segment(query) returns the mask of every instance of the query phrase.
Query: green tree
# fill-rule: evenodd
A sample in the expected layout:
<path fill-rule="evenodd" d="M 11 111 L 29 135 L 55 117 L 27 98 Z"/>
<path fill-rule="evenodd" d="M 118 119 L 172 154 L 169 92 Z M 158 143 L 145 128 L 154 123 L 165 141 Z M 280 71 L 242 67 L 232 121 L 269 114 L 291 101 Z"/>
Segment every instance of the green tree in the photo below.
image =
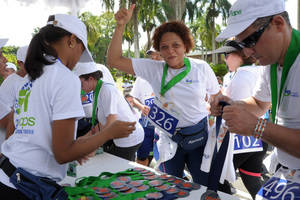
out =
<path fill-rule="evenodd" d="M 150 49 L 151 47 L 151 32 L 157 25 L 157 21 L 161 23 L 166 21 L 167 20 L 162 11 L 163 9 L 160 2 L 157 0 L 150 1 L 148 0 L 142 0 L 139 6 L 143 8 L 144 9 L 139 9 L 138 18 L 139 22 L 142 24 L 142 28 L 145 33 L 146 31 L 147 37 L 146 50 Z"/>
<path fill-rule="evenodd" d="M 106 54 L 110 41 L 112 37 L 113 31 L 115 29 L 115 25 L 114 14 L 108 11 L 99 16 L 95 16 L 88 12 L 86 12 L 82 13 L 79 17 L 85 24 L 87 28 L 88 42 L 88 46 L 91 52 L 94 59 L 97 63 L 101 63 L 105 64 L 106 62 Z"/>
<path fill-rule="evenodd" d="M 167 17 L 168 21 L 179 20 L 184 21 L 183 16 L 185 12 L 186 8 L 186 4 L 187 0 L 162 0 L 162 5 L 164 9 L 165 13 L 165 14 Z"/>
<path fill-rule="evenodd" d="M 221 14 L 224 25 L 226 24 L 226 20 L 229 16 L 229 10 L 231 6 L 231 4 L 227 1 L 229 0 L 203 0 L 201 1 L 200 2 L 200 9 L 203 10 L 207 10 L 206 17 L 205 15 L 206 21 L 206 26 L 212 30 L 212 39 L 211 37 L 212 50 L 213 52 L 216 48 L 216 43 L 215 39 L 217 34 L 216 33 L 216 26 L 215 19 Z M 215 54 L 213 54 L 213 63 L 217 63 L 217 58 Z"/>

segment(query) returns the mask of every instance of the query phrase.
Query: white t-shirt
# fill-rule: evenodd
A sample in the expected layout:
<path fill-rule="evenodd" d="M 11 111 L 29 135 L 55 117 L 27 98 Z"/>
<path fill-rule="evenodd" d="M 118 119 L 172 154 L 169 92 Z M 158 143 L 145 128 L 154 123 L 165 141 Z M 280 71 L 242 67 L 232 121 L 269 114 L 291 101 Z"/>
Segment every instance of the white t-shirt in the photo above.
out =
<path fill-rule="evenodd" d="M 10 113 L 11 112 L 11 108 L 5 104 L 0 101 L 0 120 Z M 6 129 L 2 128 L 0 128 L 0 145 L 2 145 L 2 144 L 5 140 L 6 133 Z M 1 153 L 1 149 L 0 151 Z"/>
<path fill-rule="evenodd" d="M 0 100 L 0 119 L 4 118 L 9 112 L 10 114 L 11 108 Z"/>
<path fill-rule="evenodd" d="M 76 75 L 60 62 L 54 64 L 45 66 L 42 76 L 31 82 L 28 76 L 25 77 L 26 83 L 19 89 L 23 90 L 23 95 L 17 98 L 18 101 L 15 105 L 14 121 L 16 129 L 13 135 L 2 144 L 2 153 L 8 157 L 13 165 L 22 168 L 35 175 L 50 178 L 56 181 L 60 181 L 65 177 L 67 166 L 66 164 L 60 164 L 55 160 L 52 148 L 52 126 L 53 121 L 74 118 L 78 118 L 84 116 L 84 112 L 81 104 L 80 93 L 81 84 L 79 79 Z M 0 169 L 0 181 L 6 185 L 13 187 L 5 173 Z M 75 140 L 76 129 L 73 136 Z"/>
<path fill-rule="evenodd" d="M 16 101 L 16 97 L 20 87 L 21 87 L 25 80 L 24 79 L 24 78 L 15 73 L 9 75 L 3 82 L 0 87 L 0 101 L 2 101 L 2 102 L 10 107 L 14 107 L 13 106 Z"/>
<path fill-rule="evenodd" d="M 93 105 L 93 101 L 94 91 L 91 91 L 83 97 L 85 99 L 82 102 L 84 111 L 85 113 L 85 117 L 90 118 L 92 117 Z M 101 64 L 96 64 L 99 69 L 100 69 L 103 74 L 103 76 L 102 80 L 105 82 L 113 84 L 115 87 L 116 85 L 116 84 L 108 68 L 105 66 Z"/>
<path fill-rule="evenodd" d="M 143 129 L 139 123 L 137 119 L 130 106 L 120 92 L 116 87 L 109 83 L 104 82 L 100 90 L 98 98 L 97 107 L 97 114 L 98 120 L 102 125 L 106 125 L 106 118 L 111 114 L 117 115 L 117 120 L 124 121 L 132 122 L 136 121 L 135 130 L 132 134 L 125 138 L 115 139 L 113 140 L 116 146 L 123 147 L 129 147 L 134 146 L 142 142 L 144 138 L 144 133 Z"/>
<path fill-rule="evenodd" d="M 226 73 L 223 78 L 223 89 L 226 89 L 227 88 L 229 83 L 230 83 L 232 77 L 235 72 L 230 72 L 230 71 Z"/>
<path fill-rule="evenodd" d="M 154 93 L 152 88 L 150 84 L 145 80 L 139 77 L 137 77 L 133 85 L 133 87 L 130 94 L 134 97 L 141 101 L 141 103 L 145 105 L 145 100 L 149 99 L 154 97 Z"/>
<path fill-rule="evenodd" d="M 239 100 L 247 98 L 252 96 L 257 80 L 260 74 L 260 70 L 263 66 L 258 66 L 252 65 L 254 66 L 245 66 L 238 68 L 236 72 L 231 72 L 234 73 L 230 78 L 230 79 L 227 83 L 227 87 L 224 87 L 224 91 L 225 95 L 230 97 L 231 99 L 235 100 Z"/>
<path fill-rule="evenodd" d="M 208 115 L 205 98 L 206 94 L 212 95 L 219 92 L 220 88 L 215 75 L 211 68 L 206 62 L 201 60 L 188 58 L 190 60 L 191 70 L 184 78 L 173 87 L 165 93 L 165 101 L 174 106 L 173 108 L 180 114 L 179 121 L 177 127 L 185 127 L 197 124 L 202 119 Z M 132 62 L 135 74 L 148 81 L 152 87 L 156 97 L 160 96 L 161 83 L 165 61 L 157 61 L 149 59 L 132 59 Z M 159 159 L 157 165 L 171 159 L 175 155 L 177 148 L 177 144 L 167 135 L 158 129 L 155 130 L 159 135 L 159 140 L 157 141 L 157 145 L 159 153 Z M 173 69 L 169 67 L 165 82 L 168 83 L 171 78 L 183 71 L 186 67 L 179 69 Z"/>
<path fill-rule="evenodd" d="M 210 95 L 217 94 L 220 89 L 217 79 L 212 69 L 206 62 L 201 60 L 188 58 L 190 61 L 191 67 L 191 71 L 182 80 L 164 94 L 164 96 L 167 103 L 174 105 L 174 109 L 180 114 L 179 122 L 177 127 L 185 127 L 197 124 L 203 118 L 209 114 L 206 108 L 206 104 L 205 97 L 207 93 Z M 136 75 L 139 76 L 149 82 L 153 89 L 155 96 L 160 97 L 161 84 L 163 69 L 165 62 L 161 61 L 157 61 L 149 59 L 132 59 L 133 68 Z M 168 70 L 165 83 L 167 84 L 174 76 L 185 70 L 185 67 L 178 69 L 173 69 L 169 67 Z"/>
<path fill-rule="evenodd" d="M 299 85 L 300 67 L 300 56 L 298 55 L 288 74 L 285 84 L 283 92 L 286 95 L 282 95 L 281 103 L 277 110 L 276 117 L 277 124 L 286 127 L 296 129 L 300 129 L 300 111 L 299 113 L 300 105 L 300 89 Z M 254 97 L 259 100 L 265 102 L 271 102 L 270 72 L 270 65 L 264 68 L 254 93 Z M 283 165 L 292 169 L 300 169 L 300 158 L 291 155 L 280 149 L 276 148 L 275 151 L 278 157 L 278 161 Z M 281 68 L 277 67 L 277 85 L 279 91 L 280 82 L 281 78 L 282 70 Z"/>

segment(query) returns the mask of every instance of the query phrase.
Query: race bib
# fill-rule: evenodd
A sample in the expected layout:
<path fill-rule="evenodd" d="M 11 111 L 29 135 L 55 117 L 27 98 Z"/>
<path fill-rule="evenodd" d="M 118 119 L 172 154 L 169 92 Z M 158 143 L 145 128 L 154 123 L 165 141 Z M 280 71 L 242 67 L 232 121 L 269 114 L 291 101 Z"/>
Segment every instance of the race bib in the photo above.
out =
<path fill-rule="evenodd" d="M 149 107 L 150 109 L 151 107 L 152 106 L 154 101 L 154 97 L 150 98 L 145 100 L 145 105 Z"/>
<path fill-rule="evenodd" d="M 154 101 L 148 115 L 148 119 L 152 122 L 153 125 L 163 131 L 168 133 L 172 135 L 175 133 L 177 124 L 178 124 L 178 120 L 175 116 L 174 118 L 172 111 L 169 110 L 168 105 L 169 104 L 164 104 L 157 98 L 156 97 Z"/>
<path fill-rule="evenodd" d="M 275 174 L 275 175 L 266 182 L 259 191 L 257 195 L 256 194 L 256 199 L 261 200 L 299 200 L 300 198 L 300 170 L 292 170 L 280 168 Z"/>
<path fill-rule="evenodd" d="M 91 104 L 93 102 L 93 98 L 94 92 L 92 91 L 83 96 L 81 96 L 82 104 L 82 105 Z"/>
<path fill-rule="evenodd" d="M 255 138 L 251 136 L 243 136 L 236 134 L 235 133 L 234 142 L 234 154 L 241 153 L 255 152 L 262 151 L 263 149 L 262 141 L 259 139 Z"/>

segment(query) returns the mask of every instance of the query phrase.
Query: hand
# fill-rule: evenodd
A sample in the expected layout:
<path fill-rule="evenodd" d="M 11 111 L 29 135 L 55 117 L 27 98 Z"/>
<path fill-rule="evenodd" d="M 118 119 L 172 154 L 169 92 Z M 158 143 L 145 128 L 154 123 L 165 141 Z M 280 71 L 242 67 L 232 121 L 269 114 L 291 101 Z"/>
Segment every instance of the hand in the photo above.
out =
<path fill-rule="evenodd" d="M 113 122 L 110 125 L 104 129 L 109 135 L 111 139 L 120 138 L 128 137 L 135 129 L 135 126 L 136 122 L 126 122 L 117 120 Z"/>
<path fill-rule="evenodd" d="M 223 110 L 223 113 L 222 118 L 227 122 L 225 123 L 231 133 L 235 133 L 246 136 L 252 136 L 252 135 L 257 123 L 257 117 L 239 105 L 231 105 L 229 106 L 225 106 Z"/>
<path fill-rule="evenodd" d="M 144 105 L 141 111 L 144 116 L 148 116 L 150 109 L 148 106 Z"/>
<path fill-rule="evenodd" d="M 117 23 L 117 25 L 123 25 L 127 24 L 130 20 L 132 16 L 133 11 L 135 7 L 135 4 L 132 4 L 129 9 L 123 8 L 120 9 L 115 15 L 115 19 Z"/>
<path fill-rule="evenodd" d="M 216 116 L 220 116 L 222 113 L 222 106 L 219 105 L 220 100 L 221 101 L 224 101 L 230 104 L 233 104 L 233 102 L 229 97 L 225 96 L 221 93 L 214 97 L 215 98 L 210 99 L 210 111 L 211 115 Z"/>

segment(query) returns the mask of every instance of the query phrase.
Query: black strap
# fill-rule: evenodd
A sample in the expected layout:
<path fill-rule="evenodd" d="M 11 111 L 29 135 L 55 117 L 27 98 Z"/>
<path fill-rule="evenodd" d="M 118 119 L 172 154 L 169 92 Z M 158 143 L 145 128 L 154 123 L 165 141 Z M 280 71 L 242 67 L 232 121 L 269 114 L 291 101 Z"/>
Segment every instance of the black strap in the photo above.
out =
<path fill-rule="evenodd" d="M 4 154 L 0 155 L 0 167 L 8 177 L 11 177 L 13 173 L 16 169 L 10 162 L 8 158 L 4 155 L 2 155 Z"/>
<path fill-rule="evenodd" d="M 227 131 L 224 138 L 220 148 L 218 152 L 217 149 L 217 142 L 216 142 L 214 155 L 212 160 L 211 169 L 210 167 L 209 177 L 208 181 L 207 190 L 211 190 L 216 191 L 218 190 L 218 186 L 222 171 L 227 152 L 229 141 L 229 131 Z M 218 138 L 219 132 L 221 126 L 222 120 L 222 116 L 218 116 L 216 120 L 216 139 Z M 220 102 L 220 105 L 223 107 L 230 104 L 224 102 Z"/>

